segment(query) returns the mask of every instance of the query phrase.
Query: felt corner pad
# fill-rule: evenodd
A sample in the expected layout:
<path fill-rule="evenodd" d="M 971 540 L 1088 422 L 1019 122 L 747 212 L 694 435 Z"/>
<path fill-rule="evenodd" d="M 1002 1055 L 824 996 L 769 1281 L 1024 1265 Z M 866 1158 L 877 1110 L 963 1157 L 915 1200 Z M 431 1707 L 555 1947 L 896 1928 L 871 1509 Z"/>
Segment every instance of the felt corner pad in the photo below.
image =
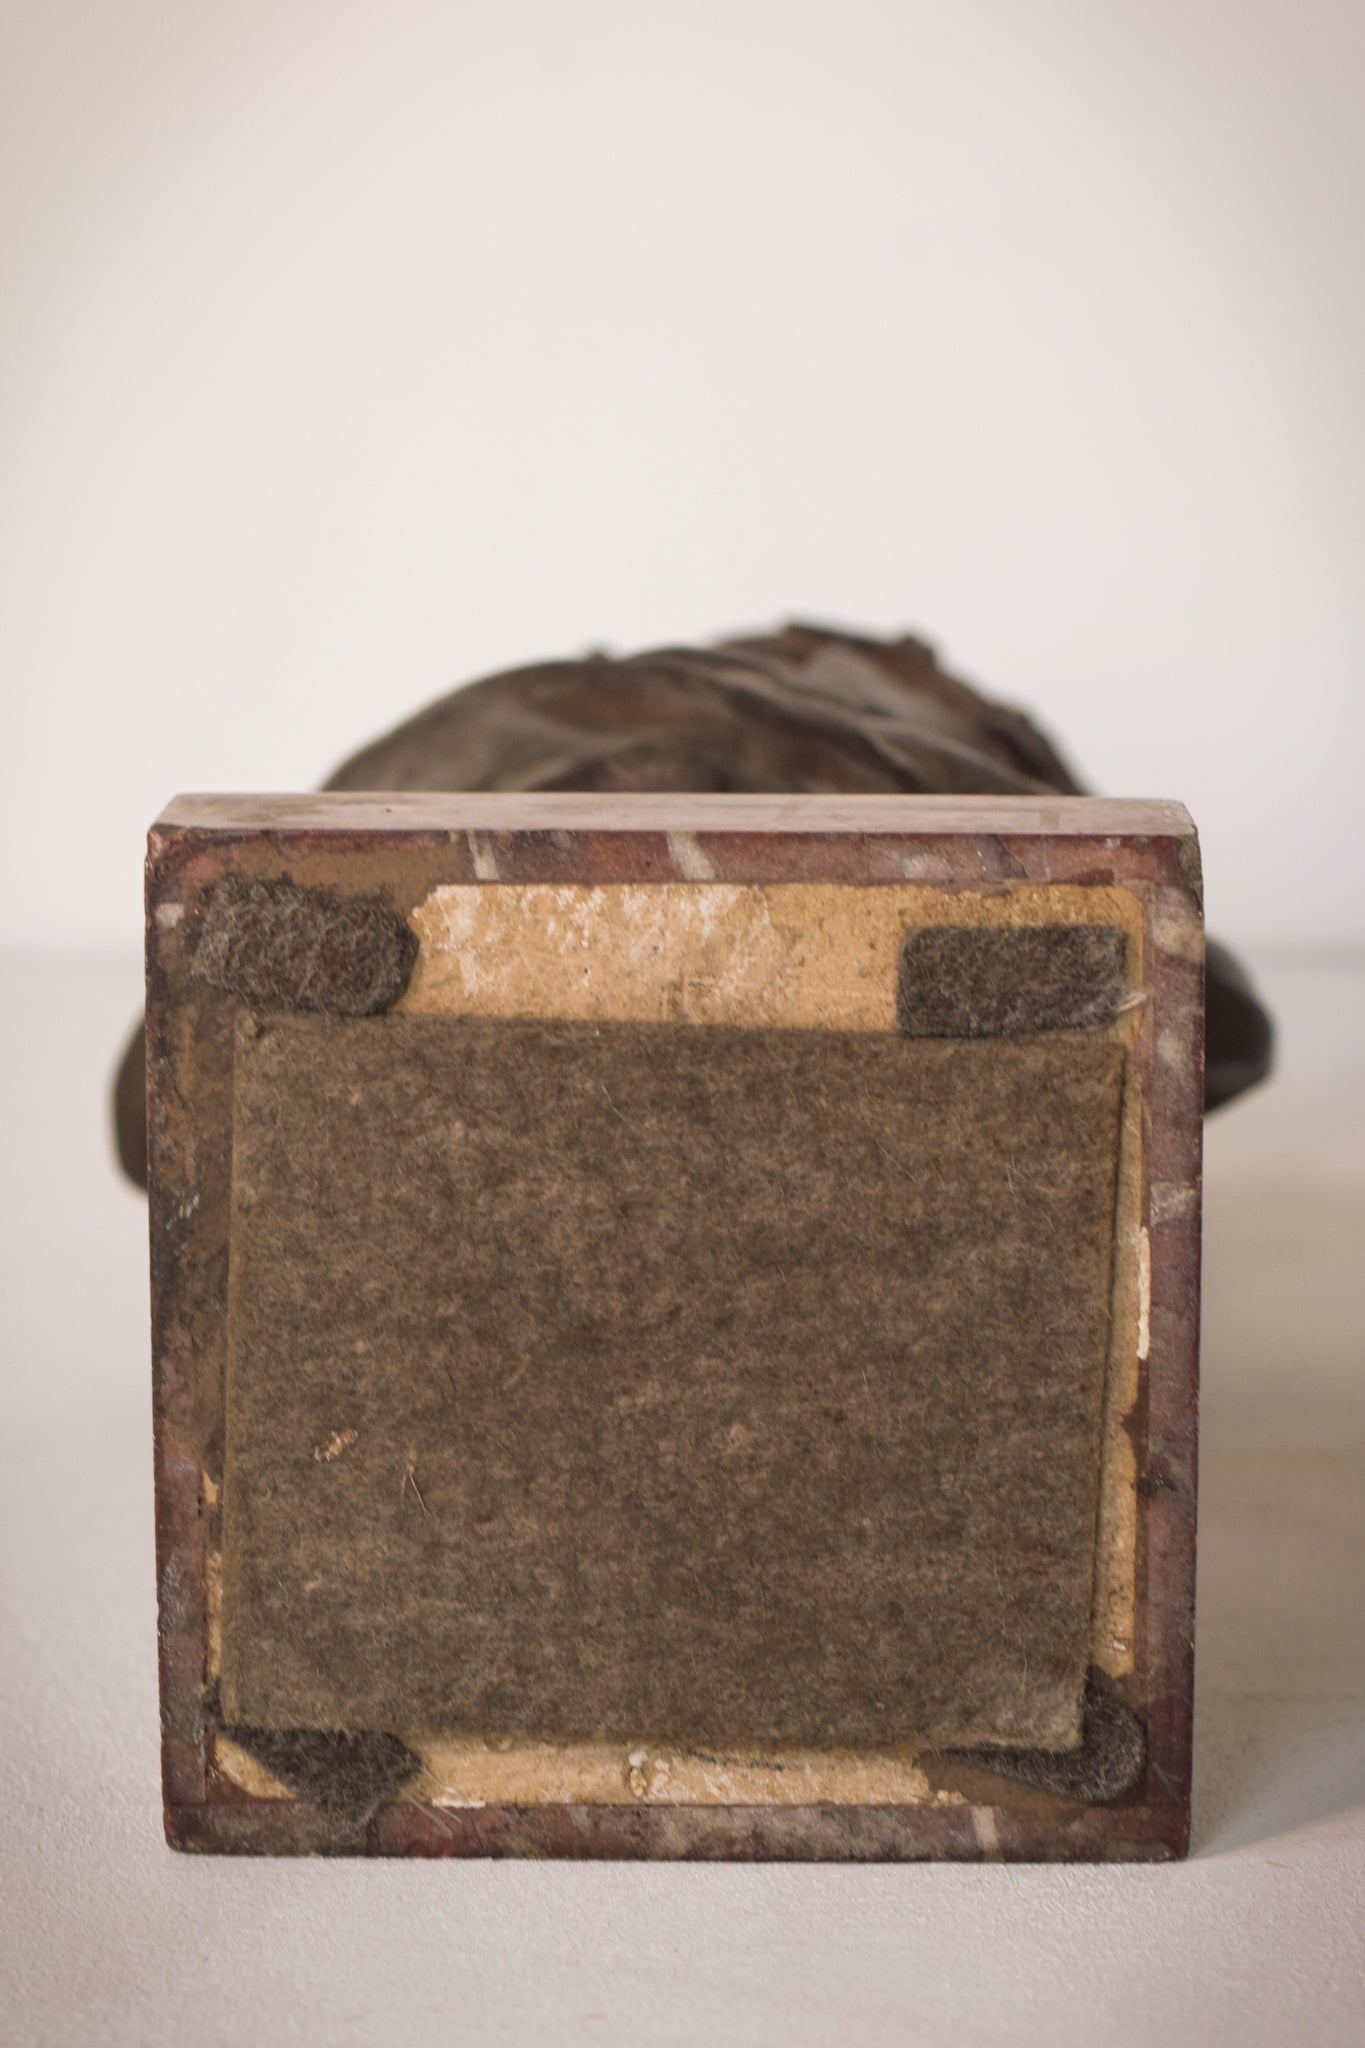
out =
<path fill-rule="evenodd" d="M 344 893 L 329 887 L 304 887 L 286 879 L 259 881 L 229 875 L 207 888 L 190 948 L 193 975 L 256 1008 L 353 1017 L 375 1016 L 388 1008 L 405 990 L 420 947 L 417 935 L 381 892 Z"/>
<path fill-rule="evenodd" d="M 1126 933 L 1117 926 L 1086 923 L 1025 926 L 936 925 L 913 929 L 904 936 L 898 963 L 896 1011 L 897 1031 L 908 1037 L 983 1038 L 1099 1028 L 1113 1019 L 1126 996 Z"/>
<path fill-rule="evenodd" d="M 1110 1804 L 1134 1788 L 1145 1773 L 1147 1754 L 1146 1732 L 1141 1721 L 1120 1696 L 1112 1681 L 1096 1667 L 1091 1668 L 1086 1684 L 1081 1742 L 1076 1749 L 1059 1753 L 1042 1749 L 1010 1749 L 985 1745 L 943 1751 L 944 1757 L 953 1762 L 970 1764 L 1034 1788 L 1084 1804 Z"/>
<path fill-rule="evenodd" d="M 421 1759 L 395 1736 L 380 1732 L 342 1733 L 304 1729 L 274 1730 L 226 1724 L 221 1732 L 271 1773 L 291 1794 L 313 1806 L 324 1820 L 344 1831 L 360 1829 L 380 1806 L 395 1797 L 422 1769 Z"/>

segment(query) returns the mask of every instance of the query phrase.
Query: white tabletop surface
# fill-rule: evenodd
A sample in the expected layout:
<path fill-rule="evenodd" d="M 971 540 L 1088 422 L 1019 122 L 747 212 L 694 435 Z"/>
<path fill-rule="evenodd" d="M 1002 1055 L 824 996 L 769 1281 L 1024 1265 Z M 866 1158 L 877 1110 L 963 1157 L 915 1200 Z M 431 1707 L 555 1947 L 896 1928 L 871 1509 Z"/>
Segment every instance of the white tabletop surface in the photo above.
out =
<path fill-rule="evenodd" d="M 3 1172 L 0 1299 L 0 2038 L 18 2043 L 381 2043 L 842 2044 L 1066 2044 L 1361 2043 L 1365 2021 L 1365 965 L 1264 965 L 1261 980 L 1282 1021 L 1282 1068 L 1276 1084 L 1212 1120 L 1208 1151 L 1194 1856 L 1183 1866 L 1115 1868 L 288 1862 L 179 1857 L 163 1847 L 159 1812 L 144 1208 L 112 1167 L 104 1102 L 108 1073 L 139 996 L 137 961 L 28 959 L 3 966 Z"/>

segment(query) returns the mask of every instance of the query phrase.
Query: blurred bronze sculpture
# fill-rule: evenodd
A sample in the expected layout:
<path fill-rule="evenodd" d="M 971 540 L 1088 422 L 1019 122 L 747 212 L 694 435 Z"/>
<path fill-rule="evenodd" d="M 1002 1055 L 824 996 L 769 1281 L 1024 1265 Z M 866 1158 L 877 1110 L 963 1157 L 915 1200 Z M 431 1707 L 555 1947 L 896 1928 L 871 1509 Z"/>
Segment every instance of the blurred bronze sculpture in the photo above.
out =
<path fill-rule="evenodd" d="M 932 648 L 914 637 L 882 640 L 797 622 L 770 634 L 730 639 L 707 648 L 665 648 L 622 659 L 598 654 L 507 671 L 457 689 L 352 756 L 325 783 L 328 791 L 540 791 L 1015 795 L 1084 793 L 1056 749 L 1024 713 L 992 702 L 940 668 Z M 1213 943 L 1207 955 L 1205 1109 L 1214 1109 L 1264 1078 L 1271 1063 L 1272 1027 L 1238 963 Z M 128 1049 L 116 1085 L 117 1146 L 125 1169 L 140 1185 L 146 1182 L 143 1052 L 140 1033 Z"/>

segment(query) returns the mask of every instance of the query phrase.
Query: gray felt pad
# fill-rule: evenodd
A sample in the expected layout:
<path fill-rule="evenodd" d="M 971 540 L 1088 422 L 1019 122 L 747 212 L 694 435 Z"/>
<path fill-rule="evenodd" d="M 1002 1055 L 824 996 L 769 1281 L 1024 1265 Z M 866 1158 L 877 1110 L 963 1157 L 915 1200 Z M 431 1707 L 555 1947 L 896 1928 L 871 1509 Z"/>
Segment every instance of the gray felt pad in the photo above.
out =
<path fill-rule="evenodd" d="M 227 1717 L 261 1727 L 508 1733 L 706 1743 L 1016 1742 L 1056 1750 L 1078 1743 L 1088 1648 L 1122 1052 L 1106 1038 L 943 1043 L 869 1034 L 405 1017 L 356 1021 L 294 1016 L 243 1027 L 236 1063 L 222 1683 Z"/>
<path fill-rule="evenodd" d="M 1093 1028 L 1111 1022 L 1126 995 L 1124 931 L 1108 926 L 1052 924 L 1034 927 L 928 927 L 908 932 L 902 944 L 897 988 L 897 1025 L 905 1035 L 916 1037 L 990 1037 Z"/>

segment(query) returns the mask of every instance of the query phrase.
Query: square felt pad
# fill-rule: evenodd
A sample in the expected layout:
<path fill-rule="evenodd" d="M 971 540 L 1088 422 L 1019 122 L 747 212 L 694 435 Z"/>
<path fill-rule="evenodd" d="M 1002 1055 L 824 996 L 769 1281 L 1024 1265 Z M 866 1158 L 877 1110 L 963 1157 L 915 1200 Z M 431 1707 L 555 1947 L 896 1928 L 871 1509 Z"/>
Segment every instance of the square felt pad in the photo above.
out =
<path fill-rule="evenodd" d="M 1076 1032 L 1004 1042 L 915 1040 L 884 1033 L 407 1015 L 367 1018 L 242 1015 L 235 1048 L 221 1678 L 227 1718 L 262 1728 L 375 1729 L 730 1744 L 1005 1743 L 1062 1751 L 1077 1744 L 1090 1639 L 1123 1050 L 1109 1035 Z"/>

